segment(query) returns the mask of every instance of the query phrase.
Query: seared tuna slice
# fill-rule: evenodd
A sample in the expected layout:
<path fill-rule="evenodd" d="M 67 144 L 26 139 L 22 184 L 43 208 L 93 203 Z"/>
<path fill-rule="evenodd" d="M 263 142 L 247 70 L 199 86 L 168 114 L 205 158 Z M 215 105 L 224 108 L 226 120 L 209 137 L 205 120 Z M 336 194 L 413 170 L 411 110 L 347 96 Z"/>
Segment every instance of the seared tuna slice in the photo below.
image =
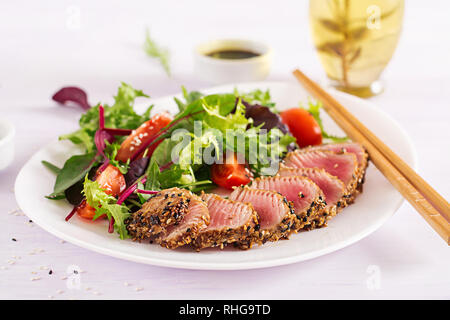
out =
<path fill-rule="evenodd" d="M 368 155 L 366 151 L 362 145 L 358 143 L 352 142 L 348 142 L 344 143 L 328 144 L 317 146 L 313 146 L 306 149 L 310 151 L 315 150 L 326 151 L 330 151 L 338 153 L 354 153 L 357 158 L 358 166 L 365 169 L 367 167 Z"/>
<path fill-rule="evenodd" d="M 182 189 L 172 188 L 160 191 L 143 204 L 142 208 L 136 212 L 134 212 L 128 220 L 128 230 L 136 239 L 143 240 L 158 235 L 166 229 L 170 225 L 177 223 L 179 223 L 187 212 L 190 199 L 192 195 L 189 191 Z"/>
<path fill-rule="evenodd" d="M 161 237 L 156 238 L 156 242 L 162 246 L 170 249 L 174 249 L 180 246 L 190 244 L 198 235 L 201 231 L 205 229 L 209 223 L 209 214 L 206 203 L 201 198 L 194 194 L 189 203 L 188 210 L 181 221 L 181 222 L 169 226 Z"/>
<path fill-rule="evenodd" d="M 251 182 L 250 188 L 269 190 L 277 192 L 285 196 L 287 200 L 292 202 L 295 212 L 296 218 L 295 223 L 292 229 L 299 230 L 311 224 L 316 218 L 316 217 L 321 215 L 325 208 L 324 195 L 321 189 L 310 179 L 300 176 L 287 176 L 283 177 L 279 176 L 273 177 L 257 178 Z"/>
<path fill-rule="evenodd" d="M 325 198 L 326 206 L 325 210 L 321 212 L 321 214 L 315 217 L 314 227 L 319 227 L 325 225 L 327 220 L 334 216 L 343 208 L 347 205 L 344 196 L 346 193 L 346 188 L 343 182 L 336 177 L 331 175 L 323 169 L 311 168 L 292 168 L 282 167 L 278 173 L 279 176 L 302 176 L 307 177 L 313 181 L 323 192 Z"/>
<path fill-rule="evenodd" d="M 180 245 L 190 242 L 192 238 L 196 236 L 199 230 L 205 228 L 209 220 L 208 210 L 205 203 L 199 197 L 184 189 L 174 188 L 170 188 L 159 192 L 153 196 L 143 205 L 141 209 L 133 213 L 127 220 L 127 230 L 134 240 L 154 240 L 164 246 L 170 248 L 174 248 Z M 184 228 L 182 231 L 177 233 L 178 228 Z"/>
<path fill-rule="evenodd" d="M 364 181 L 365 173 L 366 169 L 368 165 L 368 154 L 362 145 L 358 143 L 354 142 L 348 142 L 346 143 L 329 144 L 318 146 L 311 147 L 302 150 L 309 151 L 314 150 L 327 151 L 331 151 L 337 153 L 351 153 L 355 155 L 357 159 L 358 163 L 358 167 L 359 171 L 357 175 L 358 179 L 354 194 L 353 196 L 358 193 L 362 192 L 362 186 Z M 348 202 L 353 199 L 353 197 L 347 201 Z"/>
<path fill-rule="evenodd" d="M 299 149 L 293 152 L 289 152 L 284 160 L 284 166 L 298 168 L 322 168 L 332 175 L 337 177 L 347 185 L 351 184 L 357 174 L 358 166 L 356 156 L 350 153 L 338 154 L 333 152 L 323 151 L 306 151 Z"/>
<path fill-rule="evenodd" d="M 248 186 L 236 188 L 230 195 L 231 200 L 252 204 L 258 215 L 259 219 L 259 225 L 256 226 L 256 230 L 260 230 L 260 241 L 263 243 L 267 241 L 276 241 L 282 238 L 287 238 L 293 230 L 290 229 L 295 223 L 296 217 L 291 203 L 287 201 L 285 197 L 276 192 L 265 190 L 249 188 Z"/>
<path fill-rule="evenodd" d="M 358 166 L 357 157 L 352 153 L 338 153 L 330 151 L 311 150 L 307 149 L 299 149 L 293 152 L 288 153 L 282 166 L 298 168 L 320 168 L 325 170 L 330 174 L 340 179 L 346 186 L 346 194 L 344 195 L 347 205 L 353 202 L 356 195 L 362 191 L 362 185 L 364 181 L 365 169 Z"/>
<path fill-rule="evenodd" d="M 215 194 L 202 194 L 201 197 L 207 205 L 210 217 L 210 222 L 208 226 L 200 232 L 192 244 L 197 250 L 209 247 L 220 247 L 221 249 L 228 244 L 232 244 L 242 249 L 248 249 L 252 247 L 253 242 L 258 240 L 259 233 L 254 229 L 258 224 L 258 216 L 252 205 L 223 198 Z"/>

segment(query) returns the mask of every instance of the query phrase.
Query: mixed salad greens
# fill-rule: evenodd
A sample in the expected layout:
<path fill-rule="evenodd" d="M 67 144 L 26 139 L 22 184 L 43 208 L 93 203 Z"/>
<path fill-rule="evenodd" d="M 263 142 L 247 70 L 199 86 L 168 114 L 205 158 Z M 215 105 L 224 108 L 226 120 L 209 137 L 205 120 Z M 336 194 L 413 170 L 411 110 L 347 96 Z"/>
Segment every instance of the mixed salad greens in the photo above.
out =
<path fill-rule="evenodd" d="M 197 91 L 188 92 L 183 86 L 183 99 L 174 98 L 179 112 L 173 116 L 163 112 L 152 115 L 152 104 L 141 114 L 136 113 L 133 108 L 136 98 L 149 96 L 125 83 L 121 83 L 112 105 L 97 105 L 90 107 L 81 89 L 73 87 L 61 89 L 53 98 L 60 103 L 75 102 L 85 110 L 79 121 L 80 128 L 74 132 L 61 136 L 59 140 L 68 140 L 84 149 L 84 153 L 70 157 L 61 168 L 46 161 L 41 162 L 56 175 L 54 190 L 47 198 L 54 200 L 65 199 L 75 206 L 65 220 L 69 220 L 75 213 L 92 221 L 102 217 L 109 219 L 109 232 L 116 231 L 122 239 L 127 238 L 126 221 L 131 212 L 139 209 L 146 200 L 159 190 L 172 187 L 181 187 L 196 192 L 219 186 L 228 188 L 248 182 L 254 176 L 275 174 L 278 165 L 286 152 L 299 146 L 301 137 L 295 135 L 297 123 L 292 127 L 277 110 L 269 91 L 255 90 L 251 92 L 239 92 L 205 95 Z M 323 130 L 319 115 L 320 105 L 309 102 L 309 110 L 305 116 L 311 118 L 316 129 L 311 129 L 317 143 L 317 131 L 320 138 L 343 139 L 326 134 Z"/>

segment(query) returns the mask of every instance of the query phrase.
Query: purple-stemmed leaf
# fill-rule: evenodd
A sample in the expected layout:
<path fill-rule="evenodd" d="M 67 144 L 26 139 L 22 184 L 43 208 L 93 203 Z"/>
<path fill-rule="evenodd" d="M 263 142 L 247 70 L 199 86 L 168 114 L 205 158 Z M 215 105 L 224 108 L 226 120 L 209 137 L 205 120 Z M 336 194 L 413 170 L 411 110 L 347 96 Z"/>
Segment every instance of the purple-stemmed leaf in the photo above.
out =
<path fill-rule="evenodd" d="M 80 88 L 76 87 L 63 87 L 63 88 L 56 92 L 52 97 L 53 100 L 57 102 L 62 104 L 66 104 L 68 102 L 72 102 L 76 104 L 85 110 L 89 109 L 91 107 L 88 102 L 86 92 Z"/>
<path fill-rule="evenodd" d="M 270 130 L 273 128 L 278 128 L 281 132 L 285 134 L 289 132 L 287 126 L 282 122 L 281 117 L 277 114 L 271 111 L 269 107 L 264 106 L 256 104 L 252 105 L 242 100 L 242 103 L 246 106 L 245 118 L 253 118 L 253 125 L 256 127 L 263 124 L 262 129 Z"/>
<path fill-rule="evenodd" d="M 148 194 L 153 195 L 151 194 L 156 194 L 160 191 L 146 190 L 140 189 L 136 189 L 136 192 L 139 193 L 144 194 Z"/>
<path fill-rule="evenodd" d="M 126 183 L 127 187 L 132 185 L 135 181 L 145 173 L 147 167 L 149 162 L 149 158 L 148 157 L 144 157 L 135 160 L 130 163 L 127 173 L 124 176 Z"/>
<path fill-rule="evenodd" d="M 100 173 L 104 171 L 108 165 L 110 161 L 106 155 L 105 156 L 104 150 L 106 147 L 106 141 L 111 144 L 115 140 L 114 136 L 105 130 L 104 126 L 105 122 L 104 115 L 104 108 L 100 104 L 99 109 L 99 128 L 96 132 L 94 137 L 94 141 L 97 149 L 97 153 L 102 156 L 104 161 L 102 165 L 99 167 L 98 172 Z"/>

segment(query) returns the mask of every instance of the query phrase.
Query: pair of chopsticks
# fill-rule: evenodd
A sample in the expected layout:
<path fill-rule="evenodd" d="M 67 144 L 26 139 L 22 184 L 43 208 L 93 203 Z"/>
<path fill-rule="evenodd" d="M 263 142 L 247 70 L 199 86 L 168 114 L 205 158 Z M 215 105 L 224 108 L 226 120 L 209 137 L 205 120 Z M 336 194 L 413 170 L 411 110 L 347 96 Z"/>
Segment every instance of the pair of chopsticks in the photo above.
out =
<path fill-rule="evenodd" d="M 322 102 L 324 109 L 352 140 L 360 143 L 366 148 L 373 163 L 388 180 L 402 195 L 421 215 L 434 230 L 450 245 L 450 207 L 448 202 L 387 146 L 343 106 L 317 84 L 299 70 L 295 70 L 293 74 L 304 87 L 310 93 L 317 99 Z"/>

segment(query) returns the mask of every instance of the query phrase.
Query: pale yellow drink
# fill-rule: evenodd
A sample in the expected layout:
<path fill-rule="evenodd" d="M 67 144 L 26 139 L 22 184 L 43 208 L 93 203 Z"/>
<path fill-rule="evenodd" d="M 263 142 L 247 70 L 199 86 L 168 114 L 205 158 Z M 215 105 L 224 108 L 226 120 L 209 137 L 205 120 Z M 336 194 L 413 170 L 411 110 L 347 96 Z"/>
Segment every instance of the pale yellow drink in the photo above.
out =
<path fill-rule="evenodd" d="M 378 81 L 381 73 L 391 58 L 398 42 L 401 29 L 404 7 L 404 0 L 310 0 L 310 23 L 314 42 L 320 58 L 328 77 L 332 80 L 333 85 L 339 89 L 360 96 L 366 97 L 381 92 L 381 87 Z"/>

